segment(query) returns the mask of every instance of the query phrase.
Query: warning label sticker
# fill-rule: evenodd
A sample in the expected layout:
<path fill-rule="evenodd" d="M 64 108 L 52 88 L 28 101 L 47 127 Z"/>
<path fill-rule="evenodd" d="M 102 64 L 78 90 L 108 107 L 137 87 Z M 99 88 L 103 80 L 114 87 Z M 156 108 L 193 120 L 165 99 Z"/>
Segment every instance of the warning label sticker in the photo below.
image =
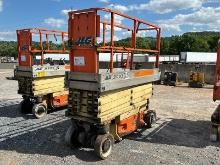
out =
<path fill-rule="evenodd" d="M 77 56 L 79 57 L 74 57 L 74 65 L 77 66 L 84 66 L 85 64 L 85 60 L 83 56 Z"/>

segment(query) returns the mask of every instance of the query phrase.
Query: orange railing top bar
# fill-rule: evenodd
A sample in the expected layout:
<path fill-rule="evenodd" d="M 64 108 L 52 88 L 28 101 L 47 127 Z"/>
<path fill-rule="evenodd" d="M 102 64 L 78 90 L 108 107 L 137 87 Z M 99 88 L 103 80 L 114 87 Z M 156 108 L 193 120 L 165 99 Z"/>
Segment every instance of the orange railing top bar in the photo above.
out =
<path fill-rule="evenodd" d="M 100 46 L 102 47 L 98 47 L 98 49 L 111 49 L 119 51 L 122 50 L 131 52 L 134 51 L 140 51 L 144 52 L 157 53 L 160 51 L 156 50 L 146 49 L 132 48 L 119 47 L 105 46 Z"/>
<path fill-rule="evenodd" d="M 116 10 L 111 9 L 107 8 L 91 8 L 87 9 L 79 10 L 75 11 L 71 11 L 70 13 L 74 13 L 75 14 L 84 12 L 97 11 L 95 12 L 100 11 L 112 12 L 120 16 L 130 19 L 135 20 L 142 23 L 147 25 L 150 26 L 157 28 L 161 28 L 158 26 L 153 24 L 137 18 L 135 17 L 129 16 Z"/>
<path fill-rule="evenodd" d="M 57 34 L 55 35 L 60 35 L 60 36 L 64 34 L 66 36 L 68 36 L 68 33 L 60 30 L 51 30 L 44 28 L 28 28 L 24 29 L 19 29 L 16 31 L 29 31 L 30 33 L 37 34 L 41 33 L 44 34 L 52 35 Z"/>
<path fill-rule="evenodd" d="M 114 24 L 114 26 L 122 29 L 127 29 L 128 31 L 132 31 L 133 29 L 123 25 L 118 24 Z M 111 23 L 106 21 L 100 21 L 100 23 L 107 25 L 111 25 Z"/>
<path fill-rule="evenodd" d="M 68 33 L 60 30 L 51 30 L 44 28 L 27 28 L 25 29 L 21 29 L 17 30 L 17 49 L 18 53 L 19 65 L 24 66 L 29 66 L 33 65 L 33 53 L 38 53 L 41 57 L 41 65 L 43 65 L 44 61 L 44 53 L 70 53 L 68 52 L 70 51 L 66 50 L 65 42 L 65 38 L 67 41 L 68 37 Z M 62 45 L 57 49 L 55 49 L 51 47 L 51 41 L 49 37 L 49 36 L 54 35 L 54 38 L 57 42 L 57 36 L 59 36 L 60 42 L 59 44 Z M 33 39 L 33 34 L 35 35 L 35 39 L 40 39 L 36 41 L 34 40 Z M 33 42 L 36 42 L 34 46 Z M 36 45 L 37 42 L 37 47 Z"/>

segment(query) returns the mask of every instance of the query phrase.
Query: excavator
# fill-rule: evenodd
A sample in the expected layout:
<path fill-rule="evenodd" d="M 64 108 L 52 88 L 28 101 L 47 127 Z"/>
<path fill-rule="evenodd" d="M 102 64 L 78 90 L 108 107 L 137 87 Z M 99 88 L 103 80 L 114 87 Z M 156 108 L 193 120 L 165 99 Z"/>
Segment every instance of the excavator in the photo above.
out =
<path fill-rule="evenodd" d="M 210 140 L 213 141 L 219 141 L 220 139 L 220 105 L 218 105 L 211 117 L 211 127 Z M 218 42 L 217 52 L 217 56 L 215 72 L 214 81 L 213 97 L 213 101 L 215 101 L 220 100 L 220 39 Z"/>

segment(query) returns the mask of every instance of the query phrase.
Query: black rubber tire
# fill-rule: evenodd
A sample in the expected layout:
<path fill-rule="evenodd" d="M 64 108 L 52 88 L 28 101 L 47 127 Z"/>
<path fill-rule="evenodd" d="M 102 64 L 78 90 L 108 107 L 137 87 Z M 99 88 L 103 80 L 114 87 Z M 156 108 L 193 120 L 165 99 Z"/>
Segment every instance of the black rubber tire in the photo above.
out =
<path fill-rule="evenodd" d="M 77 139 L 78 137 L 78 131 L 79 133 L 77 125 L 73 122 L 72 123 L 72 124 L 68 129 L 65 135 L 65 142 L 67 146 L 74 147 L 79 147 L 80 145 L 80 144 Z"/>
<path fill-rule="evenodd" d="M 49 97 L 48 106 L 49 109 L 51 110 L 55 110 L 56 108 L 53 103 L 53 96 L 51 95 L 47 96 Z"/>
<path fill-rule="evenodd" d="M 47 114 L 47 110 L 46 106 L 42 103 L 38 103 L 40 104 L 35 104 L 32 109 L 32 113 L 35 117 L 39 119 L 43 117 Z"/>
<path fill-rule="evenodd" d="M 218 129 L 218 127 L 216 126 L 211 126 L 210 136 L 210 140 L 211 142 L 215 142 L 219 140 Z"/>
<path fill-rule="evenodd" d="M 106 134 L 102 135 L 98 135 L 95 141 L 94 148 L 95 151 L 97 155 L 98 156 L 102 159 L 104 160 L 105 159 L 111 154 L 114 142 L 114 137 L 110 134 Z"/>
<path fill-rule="evenodd" d="M 109 125 L 105 125 L 103 126 L 99 126 L 97 129 L 97 134 L 107 134 L 109 131 L 110 130 L 110 126 Z"/>
<path fill-rule="evenodd" d="M 144 120 L 147 125 L 148 128 L 152 128 L 153 126 L 156 122 L 156 113 L 152 111 L 150 112 L 149 112 L 145 115 Z"/>
<path fill-rule="evenodd" d="M 32 109 L 34 105 L 33 102 L 32 103 L 30 99 L 25 99 L 21 101 L 19 106 L 20 112 L 24 114 L 28 114 L 32 112 Z"/>

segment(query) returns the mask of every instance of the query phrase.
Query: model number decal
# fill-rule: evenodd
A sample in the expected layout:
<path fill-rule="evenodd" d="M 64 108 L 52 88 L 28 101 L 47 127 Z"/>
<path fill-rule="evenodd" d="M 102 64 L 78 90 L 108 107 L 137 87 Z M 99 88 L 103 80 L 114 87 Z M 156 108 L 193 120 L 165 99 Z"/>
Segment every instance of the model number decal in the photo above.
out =
<path fill-rule="evenodd" d="M 122 73 L 112 74 L 106 75 L 105 80 L 110 80 L 121 79 L 125 79 L 129 78 L 128 73 L 126 72 Z"/>

